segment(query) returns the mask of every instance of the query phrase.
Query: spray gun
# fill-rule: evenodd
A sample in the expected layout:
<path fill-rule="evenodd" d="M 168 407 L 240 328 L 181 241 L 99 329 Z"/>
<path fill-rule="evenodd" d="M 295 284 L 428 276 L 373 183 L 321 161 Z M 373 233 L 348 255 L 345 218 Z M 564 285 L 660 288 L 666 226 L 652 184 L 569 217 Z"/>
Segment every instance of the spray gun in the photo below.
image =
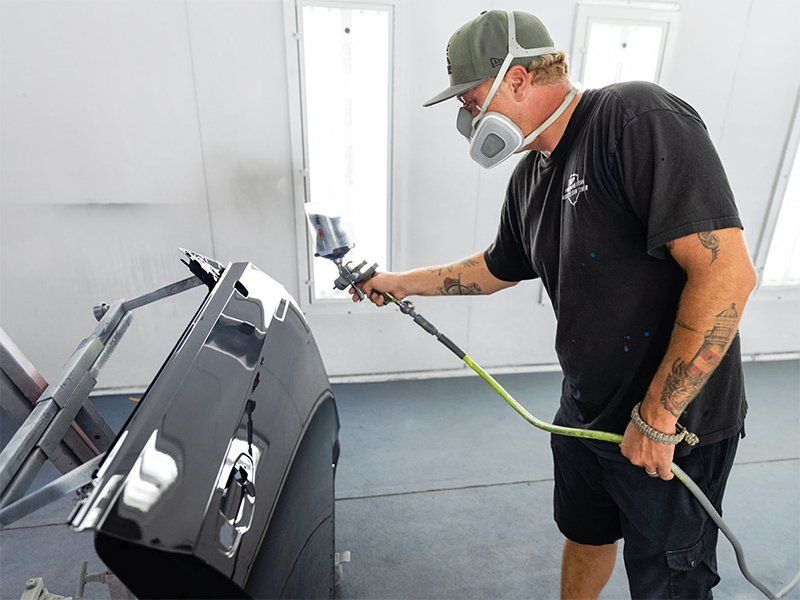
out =
<path fill-rule="evenodd" d="M 308 202 L 305 207 L 307 217 L 315 245 L 315 256 L 331 260 L 336 266 L 339 274 L 334 283 L 334 289 L 344 290 L 352 286 L 361 300 L 367 299 L 360 285 L 375 275 L 378 266 L 376 262 L 367 268 L 367 260 L 354 265 L 349 261 L 344 263 L 344 256 L 356 246 L 350 239 L 344 227 L 342 217 L 320 208 Z M 391 303 L 397 306 L 403 314 L 410 316 L 416 324 L 433 336 L 464 361 L 466 354 L 446 336 L 438 331 L 436 327 L 416 311 L 412 302 L 408 300 L 400 301 L 389 292 L 381 292 L 386 303 Z"/>
<path fill-rule="evenodd" d="M 375 274 L 377 267 L 377 262 L 366 268 L 367 262 L 363 261 L 354 267 L 351 262 L 343 262 L 344 257 L 355 245 L 350 239 L 343 225 L 341 215 L 334 215 L 308 202 L 305 207 L 307 217 L 315 245 L 315 256 L 322 257 L 330 260 L 336 265 L 339 275 L 334 282 L 334 289 L 344 290 L 351 286 L 355 289 L 360 298 L 364 300 L 365 296 L 359 284 L 369 279 Z"/>

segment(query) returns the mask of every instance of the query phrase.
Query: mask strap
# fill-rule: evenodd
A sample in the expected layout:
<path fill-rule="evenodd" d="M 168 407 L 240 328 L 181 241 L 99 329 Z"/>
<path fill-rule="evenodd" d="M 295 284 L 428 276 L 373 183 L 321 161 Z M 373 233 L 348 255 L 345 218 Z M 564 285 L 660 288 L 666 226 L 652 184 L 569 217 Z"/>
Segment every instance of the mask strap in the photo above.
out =
<path fill-rule="evenodd" d="M 566 110 L 573 99 L 579 91 L 576 87 L 571 87 L 569 91 L 560 105 L 543 123 L 527 136 L 524 138 L 521 148 L 527 145 L 537 137 L 554 122 Z"/>
<path fill-rule="evenodd" d="M 483 104 L 480 108 L 480 113 L 476 117 L 476 119 L 482 116 L 485 112 L 498 89 L 508 69 L 510 64 L 514 57 L 510 52 L 506 57 L 492 84 Z"/>
<path fill-rule="evenodd" d="M 513 11 L 507 9 L 508 27 L 508 46 L 509 50 L 503 62 L 483 103 L 480 108 L 479 113 L 472 121 L 472 128 L 475 129 L 478 121 L 482 118 L 495 94 L 499 88 L 509 67 L 511 62 L 516 58 L 534 57 L 547 54 L 556 53 L 555 47 L 542 47 L 530 49 L 526 49 L 519 45 L 516 38 L 515 19 Z"/>

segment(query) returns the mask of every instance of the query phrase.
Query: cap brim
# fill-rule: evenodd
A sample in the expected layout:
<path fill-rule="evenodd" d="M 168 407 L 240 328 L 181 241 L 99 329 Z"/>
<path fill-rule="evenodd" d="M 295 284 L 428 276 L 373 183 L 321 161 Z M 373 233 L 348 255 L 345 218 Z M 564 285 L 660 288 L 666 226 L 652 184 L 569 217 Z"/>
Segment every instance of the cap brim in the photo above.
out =
<path fill-rule="evenodd" d="M 475 87 L 490 77 L 480 79 L 469 82 L 453 85 L 441 92 L 422 104 L 423 107 L 427 107 L 438 103 L 464 93 Z"/>

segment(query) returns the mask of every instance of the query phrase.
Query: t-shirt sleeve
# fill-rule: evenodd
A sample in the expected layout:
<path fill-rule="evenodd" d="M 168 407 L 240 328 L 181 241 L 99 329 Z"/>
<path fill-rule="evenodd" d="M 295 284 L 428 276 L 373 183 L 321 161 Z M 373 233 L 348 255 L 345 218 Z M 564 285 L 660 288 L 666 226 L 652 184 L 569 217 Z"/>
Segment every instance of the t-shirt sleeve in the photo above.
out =
<path fill-rule="evenodd" d="M 495 240 L 483 254 L 489 271 L 497 278 L 506 281 L 519 281 L 531 279 L 538 277 L 523 249 L 521 232 L 512 193 L 514 184 L 513 179 L 509 184 L 501 211 L 500 222 Z"/>
<path fill-rule="evenodd" d="M 653 110 L 635 117 L 626 123 L 619 138 L 614 154 L 615 166 L 626 201 L 646 228 L 646 250 L 650 255 L 660 259 L 668 257 L 664 245 L 670 241 L 693 233 L 733 227 L 743 228 L 723 166 L 703 124 L 698 117 L 672 110 Z"/>

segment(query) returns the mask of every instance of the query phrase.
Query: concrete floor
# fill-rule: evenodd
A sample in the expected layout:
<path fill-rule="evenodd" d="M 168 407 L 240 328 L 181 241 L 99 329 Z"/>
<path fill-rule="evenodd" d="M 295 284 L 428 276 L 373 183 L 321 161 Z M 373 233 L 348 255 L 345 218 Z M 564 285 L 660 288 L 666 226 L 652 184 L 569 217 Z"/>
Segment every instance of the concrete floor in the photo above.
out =
<path fill-rule="evenodd" d="M 562 538 L 552 519 L 552 469 L 548 436 L 531 428 L 476 378 L 448 379 L 335 386 L 341 421 L 341 455 L 337 480 L 337 548 L 353 552 L 338 593 L 340 598 L 557 598 Z M 745 370 L 750 412 L 724 502 L 725 516 L 745 548 L 751 571 L 776 591 L 800 568 L 800 361 L 746 363 Z M 50 592 L 74 595 L 80 560 L 89 560 L 89 571 L 105 569 L 93 551 L 90 534 L 72 534 L 63 523 L 74 502 L 66 497 L 0 532 L 0 598 L 19 598 L 28 577 L 42 576 Z M 560 374 L 545 373 L 503 376 L 501 382 L 536 415 L 549 418 L 554 413 L 560 388 Z M 730 545 L 721 537 L 718 553 L 722 582 L 715 590 L 716 598 L 755 598 L 758 594 L 739 574 Z M 97 399 L 96 403 L 113 427 L 120 427 L 133 405 L 122 396 Z M 627 583 L 621 558 L 603 598 L 627 598 Z M 97 583 L 86 587 L 86 598 L 108 598 L 107 590 Z M 39 485 L 55 474 L 51 467 L 40 474 Z M 4 419 L 2 443 L 12 430 Z M 800 599 L 800 589 L 787 597 Z"/>

